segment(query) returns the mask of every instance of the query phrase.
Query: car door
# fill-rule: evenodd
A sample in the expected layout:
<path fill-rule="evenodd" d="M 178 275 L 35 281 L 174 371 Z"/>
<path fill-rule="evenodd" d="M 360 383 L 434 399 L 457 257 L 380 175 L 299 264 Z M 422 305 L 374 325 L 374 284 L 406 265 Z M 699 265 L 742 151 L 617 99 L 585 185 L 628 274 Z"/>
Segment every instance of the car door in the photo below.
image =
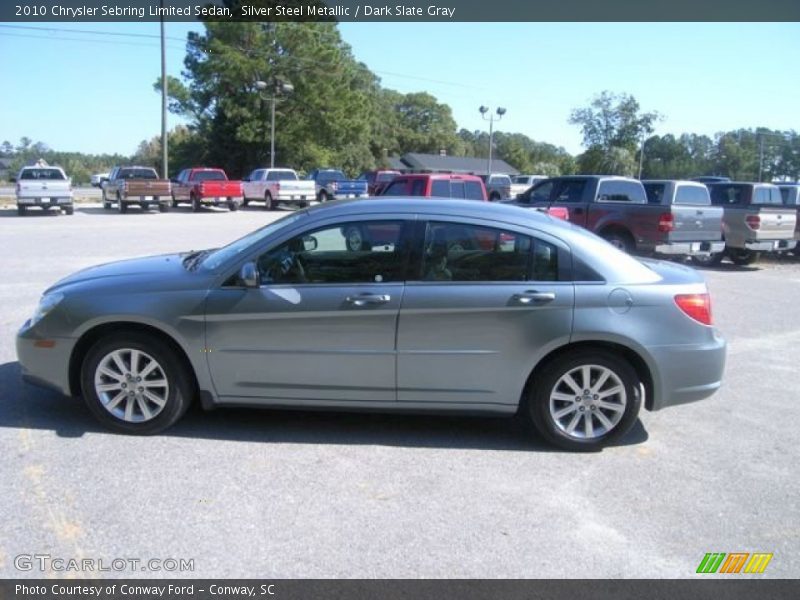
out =
<path fill-rule="evenodd" d="M 206 312 L 208 361 L 215 388 L 222 402 L 290 405 L 364 405 L 396 402 L 396 373 L 395 346 L 396 324 L 403 291 L 408 252 L 406 216 L 376 216 L 358 220 L 328 222 L 283 240 L 253 257 L 260 276 L 260 288 L 240 287 L 235 277 L 210 293 Z M 346 236 L 353 236 L 353 229 L 358 231 L 362 244 L 348 247 Z"/>
<path fill-rule="evenodd" d="M 424 240 L 419 255 L 410 268 L 398 324 L 397 351 L 398 402 L 448 407 L 493 408 L 516 405 L 533 364 L 546 353 L 570 339 L 575 292 L 568 276 L 569 252 L 563 243 L 543 233 L 535 237 L 511 225 L 499 227 L 478 220 L 438 217 L 428 222 L 420 221 L 417 239 Z"/>

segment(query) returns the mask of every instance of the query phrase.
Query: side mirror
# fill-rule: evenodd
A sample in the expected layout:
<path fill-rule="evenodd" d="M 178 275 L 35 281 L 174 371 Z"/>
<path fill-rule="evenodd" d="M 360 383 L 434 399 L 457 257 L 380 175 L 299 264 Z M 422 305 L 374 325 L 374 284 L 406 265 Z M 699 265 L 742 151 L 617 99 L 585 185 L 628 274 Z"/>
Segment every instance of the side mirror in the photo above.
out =
<path fill-rule="evenodd" d="M 254 262 L 248 262 L 243 264 L 239 273 L 239 278 L 243 285 L 248 288 L 255 288 L 259 287 L 259 276 L 258 271 Z"/>
<path fill-rule="evenodd" d="M 318 240 L 314 236 L 308 235 L 303 237 L 304 251 L 312 251 L 317 249 L 318 245 Z"/>

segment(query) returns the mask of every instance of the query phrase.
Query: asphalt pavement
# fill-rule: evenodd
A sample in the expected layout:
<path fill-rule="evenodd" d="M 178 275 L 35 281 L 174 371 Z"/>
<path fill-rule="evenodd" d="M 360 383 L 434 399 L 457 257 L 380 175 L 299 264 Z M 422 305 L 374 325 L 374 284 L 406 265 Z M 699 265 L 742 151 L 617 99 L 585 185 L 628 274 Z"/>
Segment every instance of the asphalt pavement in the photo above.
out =
<path fill-rule="evenodd" d="M 187 207 L 164 214 L 119 214 L 80 204 L 73 216 L 35 214 L 20 218 L 13 209 L 0 209 L 0 449 L 0 577 L 42 577 L 43 572 L 17 570 L 18 555 L 46 554 L 67 559 L 194 559 L 194 572 L 156 572 L 127 569 L 102 576 L 290 577 L 436 577 L 495 578 L 692 577 L 705 552 L 763 552 L 775 554 L 763 577 L 797 577 L 800 567 L 797 362 L 800 339 L 800 261 L 766 261 L 751 267 L 722 266 L 704 272 L 712 293 L 715 321 L 730 343 L 724 388 L 709 400 L 643 415 L 623 442 L 598 454 L 573 454 L 551 450 L 516 419 L 371 415 L 253 410 L 192 411 L 174 428 L 153 438 L 110 434 L 96 423 L 82 402 L 22 384 L 14 348 L 15 331 L 33 311 L 43 289 L 58 279 L 85 266 L 134 256 L 218 246 L 283 214 L 252 207 L 234 213 L 212 209 L 194 215 Z M 49 572 L 43 575 L 90 577 L 92 573 Z"/>

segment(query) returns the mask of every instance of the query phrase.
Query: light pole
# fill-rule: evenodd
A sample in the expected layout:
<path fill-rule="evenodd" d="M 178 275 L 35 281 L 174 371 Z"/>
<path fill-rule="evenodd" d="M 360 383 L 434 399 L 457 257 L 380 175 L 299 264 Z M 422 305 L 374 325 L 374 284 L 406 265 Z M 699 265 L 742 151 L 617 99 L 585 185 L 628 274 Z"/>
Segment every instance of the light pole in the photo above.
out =
<path fill-rule="evenodd" d="M 485 106 L 481 106 L 479 110 L 484 120 L 488 120 L 490 125 L 489 130 L 489 148 L 487 166 L 487 177 L 491 176 L 492 166 L 493 136 L 493 124 L 495 120 L 499 121 L 506 112 L 506 108 L 498 107 L 495 113 L 491 114 L 487 117 L 487 113 L 489 113 L 489 108 Z M 497 115 L 495 119 L 495 114 Z"/>
<path fill-rule="evenodd" d="M 763 177 L 764 144 L 764 136 L 781 139 L 782 141 L 786 141 L 787 137 L 784 135 L 771 133 L 761 132 L 757 132 L 756 134 L 759 140 L 759 168 L 758 181 L 761 182 Z"/>
<path fill-rule="evenodd" d="M 644 151 L 646 140 L 643 132 L 642 138 L 639 161 L 638 174 L 638 179 L 641 180 L 643 167 L 643 161 Z"/>
<path fill-rule="evenodd" d="M 279 94 L 288 94 L 294 91 L 293 85 L 287 82 L 276 79 L 274 78 L 272 87 L 266 82 L 260 80 L 255 82 L 256 89 L 260 91 L 268 90 L 272 90 L 271 101 L 271 122 L 270 145 L 270 168 L 274 168 L 275 164 L 275 119 L 276 99 Z"/>
<path fill-rule="evenodd" d="M 162 178 L 168 178 L 168 144 L 167 121 L 167 82 L 166 67 L 165 44 L 165 27 L 163 13 L 164 1 L 161 0 L 160 4 L 161 10 L 160 15 L 161 69 L 161 96 L 161 148 Z"/>

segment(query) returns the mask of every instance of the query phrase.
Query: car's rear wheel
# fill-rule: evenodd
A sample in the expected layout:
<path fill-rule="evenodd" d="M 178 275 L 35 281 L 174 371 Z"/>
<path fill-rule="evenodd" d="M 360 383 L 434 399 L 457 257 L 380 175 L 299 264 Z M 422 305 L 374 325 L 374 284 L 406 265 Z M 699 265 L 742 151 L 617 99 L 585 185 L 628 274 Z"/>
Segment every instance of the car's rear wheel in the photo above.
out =
<path fill-rule="evenodd" d="M 159 212 L 164 213 L 169 212 L 170 208 L 170 205 L 166 202 L 160 202 L 158 205 Z"/>
<path fill-rule="evenodd" d="M 327 202 L 329 198 L 327 192 L 323 190 L 321 191 L 320 191 L 317 198 L 320 203 L 322 203 Z"/>
<path fill-rule="evenodd" d="M 636 421 L 641 404 L 640 382 L 636 372 L 628 362 L 617 354 L 601 349 L 583 349 L 562 355 L 546 365 L 541 372 L 536 374 L 527 399 L 526 413 L 539 433 L 548 441 L 566 450 L 581 451 L 596 451 L 626 434 Z"/>
<path fill-rule="evenodd" d="M 177 208 L 179 204 L 174 195 L 173 193 L 171 196 L 171 204 L 173 208 Z"/>
<path fill-rule="evenodd" d="M 124 203 L 121 198 L 121 196 L 118 192 L 117 196 L 117 200 L 118 208 L 119 213 L 123 214 L 127 213 L 127 204 Z"/>
<path fill-rule="evenodd" d="M 628 253 L 632 253 L 635 249 L 635 244 L 630 235 L 623 231 L 611 230 L 609 231 L 605 231 L 601 236 L 612 245 L 622 251 Z"/>
<path fill-rule="evenodd" d="M 101 192 L 102 202 L 103 208 L 106 210 L 110 210 L 112 206 L 111 202 L 107 197 L 104 190 Z"/>
<path fill-rule="evenodd" d="M 227 204 L 230 211 L 237 211 L 239 208 L 239 203 L 231 198 L 228 198 Z"/>
<path fill-rule="evenodd" d="M 744 249 L 728 249 L 728 256 L 733 263 L 740 266 L 750 265 L 756 262 L 760 258 L 760 253 L 755 251 Z"/>
<path fill-rule="evenodd" d="M 149 335 L 136 332 L 130 332 L 111 335 L 98 341 L 88 352 L 82 365 L 81 380 L 84 399 L 95 417 L 106 426 L 120 432 L 136 434 L 153 434 L 163 430 L 175 423 L 185 412 L 191 400 L 193 388 L 189 375 L 174 351 L 161 341 Z"/>
<path fill-rule="evenodd" d="M 719 253 L 713 253 L 705 255 L 695 255 L 691 257 L 692 262 L 697 265 L 703 267 L 708 267 L 715 266 L 719 265 L 722 261 L 724 256 L 724 251 Z"/>
<path fill-rule="evenodd" d="M 27 211 L 25 206 L 19 205 L 17 208 L 18 217 L 19 216 L 25 216 Z"/>
<path fill-rule="evenodd" d="M 191 203 L 193 212 L 200 212 L 202 207 L 202 204 L 200 200 L 197 196 L 193 195 L 190 198 Z"/>
<path fill-rule="evenodd" d="M 73 215 L 74 213 L 74 207 L 72 206 L 67 206 L 63 208 L 66 215 Z"/>
<path fill-rule="evenodd" d="M 264 202 L 265 200 L 265 204 L 264 208 L 269 211 L 274 209 L 274 202 L 270 192 L 266 192 Z"/>
<path fill-rule="evenodd" d="M 245 198 L 243 198 L 242 203 L 242 207 L 247 207 L 249 203 L 249 199 Z"/>

